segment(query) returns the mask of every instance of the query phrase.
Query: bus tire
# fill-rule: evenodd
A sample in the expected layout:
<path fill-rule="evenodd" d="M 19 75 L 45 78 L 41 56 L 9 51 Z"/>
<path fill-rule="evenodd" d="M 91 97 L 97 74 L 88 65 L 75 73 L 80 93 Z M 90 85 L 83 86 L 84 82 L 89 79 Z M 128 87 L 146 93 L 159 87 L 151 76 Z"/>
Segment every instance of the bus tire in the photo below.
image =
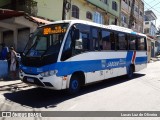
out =
<path fill-rule="evenodd" d="M 129 79 L 133 78 L 134 70 L 134 69 L 133 65 L 130 65 L 127 72 L 127 78 Z"/>
<path fill-rule="evenodd" d="M 75 94 L 79 91 L 80 87 L 80 81 L 78 76 L 74 75 L 73 75 L 70 80 L 68 92 L 70 93 L 68 94 Z"/>

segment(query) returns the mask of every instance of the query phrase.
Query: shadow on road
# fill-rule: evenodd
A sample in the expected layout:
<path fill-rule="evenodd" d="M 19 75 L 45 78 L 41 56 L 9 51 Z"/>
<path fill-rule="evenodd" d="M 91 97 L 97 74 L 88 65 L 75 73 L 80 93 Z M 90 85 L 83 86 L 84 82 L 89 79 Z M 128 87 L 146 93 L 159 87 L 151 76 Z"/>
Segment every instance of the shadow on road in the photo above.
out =
<path fill-rule="evenodd" d="M 72 98 L 92 92 L 106 88 L 111 87 L 112 87 L 115 85 L 123 83 L 129 81 L 125 76 L 121 76 L 123 77 L 118 77 L 102 81 L 102 82 L 97 83 L 86 86 L 84 86 L 78 94 L 73 96 L 74 95 L 68 95 L 65 90 L 61 91 L 49 90 L 48 89 L 36 88 L 25 90 L 15 92 L 11 93 L 5 93 L 4 95 L 7 100 L 20 104 L 26 106 L 34 108 L 40 108 L 44 107 L 48 108 L 51 107 L 55 107 L 60 103 Z M 143 74 L 135 74 L 134 79 L 130 79 L 133 80 L 136 78 L 142 77 L 145 75 Z"/>

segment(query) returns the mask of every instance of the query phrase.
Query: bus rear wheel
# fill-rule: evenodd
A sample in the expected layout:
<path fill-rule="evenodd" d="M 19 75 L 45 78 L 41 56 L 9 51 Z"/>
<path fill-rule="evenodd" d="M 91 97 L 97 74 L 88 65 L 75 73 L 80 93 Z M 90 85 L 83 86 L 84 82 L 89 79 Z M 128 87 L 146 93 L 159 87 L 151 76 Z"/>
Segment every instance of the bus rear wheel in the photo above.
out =
<path fill-rule="evenodd" d="M 79 91 L 80 87 L 80 81 L 78 77 L 79 76 L 74 75 L 73 77 L 72 75 L 70 82 L 68 92 L 71 94 L 75 94 Z"/>

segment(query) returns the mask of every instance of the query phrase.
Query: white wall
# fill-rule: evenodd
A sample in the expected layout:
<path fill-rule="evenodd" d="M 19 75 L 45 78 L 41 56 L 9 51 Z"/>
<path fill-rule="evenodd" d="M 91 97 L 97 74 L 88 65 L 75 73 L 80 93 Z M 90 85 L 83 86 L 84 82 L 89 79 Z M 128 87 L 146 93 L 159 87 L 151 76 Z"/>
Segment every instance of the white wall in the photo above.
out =
<path fill-rule="evenodd" d="M 24 48 L 26 45 L 29 39 L 30 29 L 28 28 L 24 28 L 26 29 L 22 29 L 18 30 L 18 35 L 17 46 L 17 50 L 15 51 L 19 52 L 23 52 Z M 7 32 L 5 32 L 3 38 L 5 43 L 8 47 L 13 46 L 14 46 L 14 43 L 13 38 L 14 40 L 13 36 L 13 32 L 11 31 Z"/>
<path fill-rule="evenodd" d="M 23 52 L 24 48 L 26 45 L 29 39 L 30 29 L 29 28 L 27 29 L 23 29 L 18 31 L 18 39 L 17 43 L 18 41 L 17 46 L 17 51 L 19 52 Z"/>

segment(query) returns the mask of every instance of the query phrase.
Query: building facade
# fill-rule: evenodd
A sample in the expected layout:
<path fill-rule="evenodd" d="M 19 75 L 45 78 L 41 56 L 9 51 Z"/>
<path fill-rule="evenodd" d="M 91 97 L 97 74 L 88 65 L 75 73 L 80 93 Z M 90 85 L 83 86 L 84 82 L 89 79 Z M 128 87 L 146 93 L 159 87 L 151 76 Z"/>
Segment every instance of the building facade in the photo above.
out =
<path fill-rule="evenodd" d="M 129 22 L 131 14 L 134 14 L 133 15 L 133 19 L 134 17 L 133 21 L 131 29 L 132 29 L 137 32 L 143 33 L 144 25 L 143 27 L 144 8 L 144 4 L 143 0 L 135 0 L 135 3 L 131 3 L 134 1 L 132 0 L 121 0 L 121 26 L 126 27 L 128 28 L 129 26 Z M 132 13 L 131 10 L 132 8 L 134 12 Z"/>
<path fill-rule="evenodd" d="M 156 36 L 157 31 L 156 24 L 156 20 L 157 18 L 153 11 L 149 10 L 147 10 L 146 12 L 145 10 L 144 24 L 144 33 L 155 38 Z"/>
<path fill-rule="evenodd" d="M 122 0 L 86 0 L 91 4 L 92 4 L 98 8 L 102 9 L 103 10 L 103 14 L 101 14 L 102 18 L 102 24 L 109 25 L 109 24 L 120 25 L 120 15 L 121 7 L 121 3 L 120 1 Z M 96 22 L 96 13 L 94 13 L 94 17 L 93 22 Z"/>
<path fill-rule="evenodd" d="M 66 0 L 69 4 L 69 8 L 67 5 L 66 15 L 65 13 L 65 19 L 79 19 L 83 20 L 92 21 L 97 23 L 109 25 L 107 24 L 113 24 L 120 25 L 120 4 L 120 0 Z M 37 16 L 43 17 L 52 20 L 56 21 L 57 20 L 61 20 L 62 18 L 63 4 L 63 0 L 35 0 L 37 3 L 38 11 Z"/>
<path fill-rule="evenodd" d="M 16 50 L 18 52 L 23 52 L 24 48 L 28 41 L 30 33 L 31 33 L 38 27 L 41 22 L 47 23 L 47 21 L 40 20 L 38 23 L 38 19 L 32 17 L 33 16 L 29 16 L 32 15 L 36 16 L 37 14 L 37 4 L 35 1 L 31 0 L 1 0 L 0 5 L 1 9 L 0 10 L 0 43 L 4 43 L 3 42 L 8 46 L 13 46 Z M 26 14 L 27 12 L 28 14 Z M 28 15 L 29 13 L 30 15 Z M 26 12 L 23 12 L 24 11 Z"/>
<path fill-rule="evenodd" d="M 144 21 L 144 33 L 148 36 L 148 40 L 150 40 L 150 45 L 148 47 L 148 49 L 150 53 L 149 53 L 151 57 L 155 57 L 157 53 L 159 48 L 159 44 L 157 40 L 156 41 L 156 37 L 157 29 L 155 23 L 156 25 L 156 20 L 157 18 L 153 11 L 149 10 L 147 10 L 146 12 L 145 10 Z M 149 41 L 147 42 L 149 43 Z"/>

